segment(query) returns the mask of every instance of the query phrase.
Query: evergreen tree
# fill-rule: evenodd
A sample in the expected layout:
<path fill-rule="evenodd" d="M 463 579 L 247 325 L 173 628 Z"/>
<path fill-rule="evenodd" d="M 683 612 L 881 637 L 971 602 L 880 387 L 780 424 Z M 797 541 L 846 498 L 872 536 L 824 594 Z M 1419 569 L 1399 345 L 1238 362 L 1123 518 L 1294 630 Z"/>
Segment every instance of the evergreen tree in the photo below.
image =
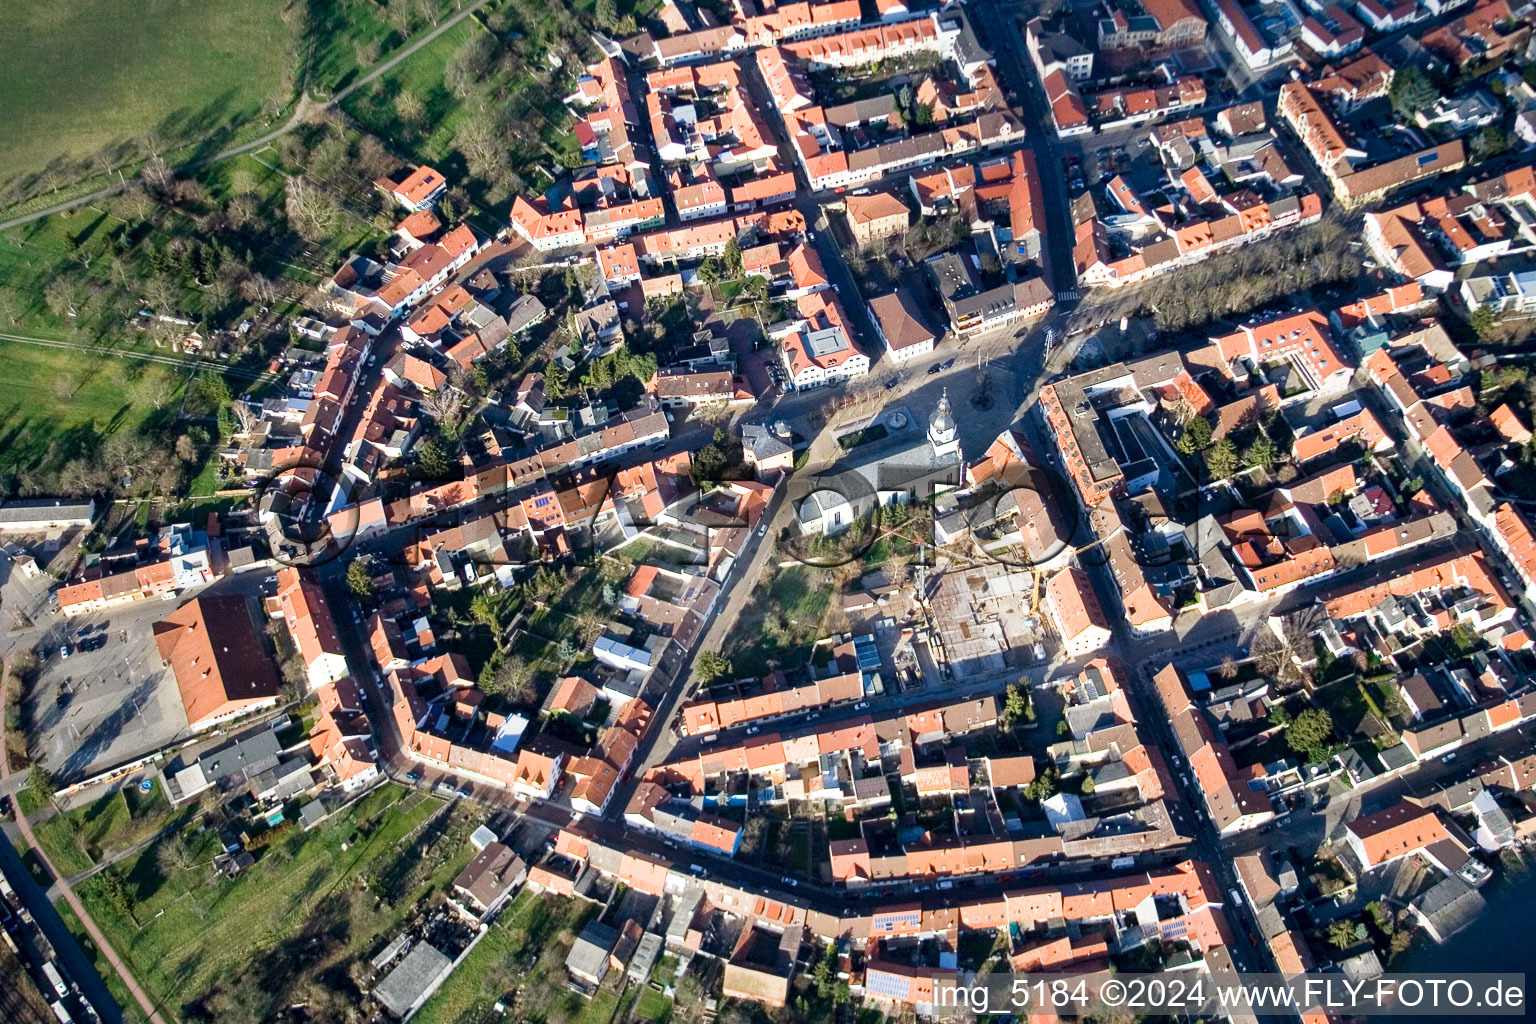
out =
<path fill-rule="evenodd" d="M 1176 444 L 1176 448 L 1180 453 L 1188 455 L 1205 449 L 1212 444 L 1212 428 L 1208 419 L 1203 416 L 1196 415 L 1185 425 L 1183 431 Z"/>
<path fill-rule="evenodd" d="M 1252 443 L 1244 454 L 1244 465 L 1250 468 L 1259 468 L 1267 471 L 1273 469 L 1277 459 L 1277 454 L 1273 442 L 1266 436 L 1261 434 Z"/>
<path fill-rule="evenodd" d="M 1212 478 L 1217 480 L 1229 478 L 1237 467 L 1237 456 L 1235 447 L 1229 439 L 1223 438 L 1215 442 L 1206 455 L 1206 462 Z"/>
<path fill-rule="evenodd" d="M 442 443 L 437 438 L 428 438 L 418 447 L 417 458 L 423 474 L 430 478 L 439 479 L 447 477 L 452 472 L 448 454 Z"/>
<path fill-rule="evenodd" d="M 376 587 L 373 579 L 374 568 L 370 559 L 365 557 L 353 560 L 348 566 L 346 575 L 349 588 L 355 596 L 361 599 L 372 599 L 376 594 Z"/>

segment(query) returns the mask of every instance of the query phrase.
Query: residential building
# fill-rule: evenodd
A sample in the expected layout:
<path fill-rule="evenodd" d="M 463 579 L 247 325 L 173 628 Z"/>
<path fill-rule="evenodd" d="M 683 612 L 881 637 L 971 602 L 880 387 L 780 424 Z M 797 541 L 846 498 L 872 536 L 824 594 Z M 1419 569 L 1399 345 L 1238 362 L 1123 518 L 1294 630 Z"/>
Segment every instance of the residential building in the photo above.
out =
<path fill-rule="evenodd" d="M 1112 639 L 1112 630 L 1086 574 L 1078 568 L 1068 567 L 1055 574 L 1045 585 L 1045 608 L 1067 654 L 1071 657 L 1080 657 L 1102 648 Z"/>
<path fill-rule="evenodd" d="M 876 239 L 901 234 L 907 229 L 910 213 L 905 203 L 892 193 L 884 190 L 877 190 L 866 195 L 850 195 L 847 199 L 846 214 L 854 239 L 861 245 L 868 245 Z"/>
<path fill-rule="evenodd" d="M 870 299 L 868 305 L 871 321 L 892 361 L 898 365 L 905 364 L 933 351 L 936 339 L 933 332 L 923 323 L 920 310 L 912 295 L 904 289 Z"/>
<path fill-rule="evenodd" d="M 277 601 L 284 624 L 298 654 L 303 660 L 311 689 L 347 676 L 349 672 L 338 632 L 321 588 L 297 568 L 289 566 L 279 571 Z"/>

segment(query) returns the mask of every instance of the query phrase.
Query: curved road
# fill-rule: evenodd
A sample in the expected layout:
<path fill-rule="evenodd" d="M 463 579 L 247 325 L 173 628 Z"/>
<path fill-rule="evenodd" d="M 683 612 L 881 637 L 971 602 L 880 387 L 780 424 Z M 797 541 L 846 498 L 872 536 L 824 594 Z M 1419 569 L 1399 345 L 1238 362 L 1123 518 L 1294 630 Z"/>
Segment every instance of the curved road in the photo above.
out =
<path fill-rule="evenodd" d="M 55 879 L 63 897 L 77 917 L 102 955 L 118 975 L 127 991 L 131 994 L 151 1024 L 167 1024 L 145 992 L 109 943 L 63 875 L 54 868 L 36 840 L 26 817 L 16 803 L 16 823 L 24 840 Z M 48 926 L 59 919 L 43 898 L 43 908 L 34 908 L 34 915 L 62 956 L 69 960 L 70 973 L 83 990 L 89 992 L 97 988 L 89 982 L 100 980 L 87 962 L 67 930 L 58 938 Z M 4 735 L 0 731 L 0 781 L 8 781 L 10 777 L 9 758 L 4 749 Z M 4 706 L 9 680 L 8 661 L 0 678 L 0 706 Z M 113 1009 L 114 1003 L 102 1004 L 98 993 L 91 1001 L 105 1019 L 108 1015 L 102 1008 Z M 31 878 L 23 872 L 23 878 L 29 882 Z"/>
<path fill-rule="evenodd" d="M 294 114 L 280 127 L 253 140 L 177 167 L 178 172 L 193 170 L 263 148 L 319 114 L 340 104 L 358 90 L 370 84 L 397 65 L 483 7 L 489 0 L 476 0 L 471 5 L 449 17 L 431 31 L 411 43 L 324 103 L 316 103 L 305 93 L 301 96 Z M 32 212 L 0 223 L 0 231 L 19 226 L 112 196 L 123 189 L 126 183 L 121 181 L 97 191 Z"/>

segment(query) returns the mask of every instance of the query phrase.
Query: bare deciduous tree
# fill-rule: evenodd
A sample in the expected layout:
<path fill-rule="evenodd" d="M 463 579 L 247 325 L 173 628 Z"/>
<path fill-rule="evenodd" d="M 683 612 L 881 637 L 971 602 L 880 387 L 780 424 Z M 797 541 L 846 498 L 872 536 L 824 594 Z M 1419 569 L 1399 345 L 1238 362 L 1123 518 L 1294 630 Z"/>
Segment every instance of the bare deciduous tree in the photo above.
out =
<path fill-rule="evenodd" d="M 166 162 L 158 156 L 153 156 L 143 167 L 140 172 L 140 177 L 151 187 L 162 193 L 168 193 L 176 181 L 175 173 Z"/>
<path fill-rule="evenodd" d="M 339 217 L 339 210 L 334 200 L 302 175 L 296 175 L 288 178 L 285 188 L 285 206 L 288 217 L 294 228 L 303 236 L 310 239 L 323 239 L 331 234 Z"/>

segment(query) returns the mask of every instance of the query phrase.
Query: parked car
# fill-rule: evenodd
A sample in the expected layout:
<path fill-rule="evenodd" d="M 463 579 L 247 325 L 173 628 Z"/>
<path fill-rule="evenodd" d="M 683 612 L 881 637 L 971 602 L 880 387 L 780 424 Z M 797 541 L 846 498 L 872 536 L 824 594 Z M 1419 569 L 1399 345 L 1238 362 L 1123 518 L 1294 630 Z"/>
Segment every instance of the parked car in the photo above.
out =
<path fill-rule="evenodd" d="M 405 777 L 407 781 L 413 783 L 421 781 L 422 775 L 420 771 L 413 770 L 413 771 L 407 773 Z"/>

